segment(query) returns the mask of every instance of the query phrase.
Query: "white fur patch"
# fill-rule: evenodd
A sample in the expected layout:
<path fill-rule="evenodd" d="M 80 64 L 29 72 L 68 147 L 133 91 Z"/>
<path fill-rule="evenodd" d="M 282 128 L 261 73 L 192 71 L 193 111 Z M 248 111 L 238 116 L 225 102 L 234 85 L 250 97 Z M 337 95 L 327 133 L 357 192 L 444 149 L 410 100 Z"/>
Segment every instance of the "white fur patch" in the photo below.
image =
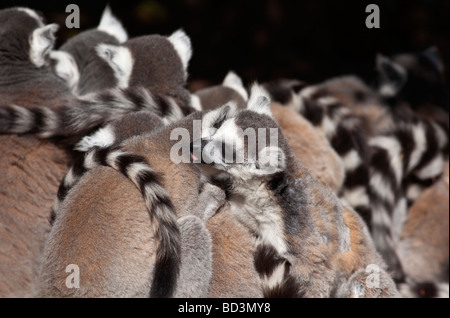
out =
<path fill-rule="evenodd" d="M 327 116 L 324 116 L 322 120 L 320 128 L 323 133 L 324 133 L 328 140 L 332 140 L 330 139 L 335 135 L 336 131 L 336 126 L 334 122 Z"/>
<path fill-rule="evenodd" d="M 57 128 L 58 124 L 57 125 L 58 119 L 58 118 L 53 110 L 46 108 L 42 108 L 42 110 L 44 114 L 44 127 L 43 131 L 45 132 L 39 134 L 40 137 L 46 138 L 52 135 L 53 131 Z"/>
<path fill-rule="evenodd" d="M 281 284 L 283 282 L 285 270 L 285 263 L 283 262 L 276 267 L 269 277 L 268 278 L 265 274 L 264 276 L 262 280 L 263 280 L 263 284 L 268 288 L 274 288 Z"/>
<path fill-rule="evenodd" d="M 69 187 L 74 183 L 75 179 L 73 172 L 73 168 L 71 167 L 65 176 L 63 182 L 65 187 Z"/>
<path fill-rule="evenodd" d="M 416 184 L 415 184 L 408 186 L 406 196 L 408 200 L 415 201 L 420 196 L 423 191 L 422 187 Z"/>
<path fill-rule="evenodd" d="M 169 123 L 175 122 L 175 121 L 179 120 L 184 117 L 183 113 L 182 113 L 181 109 L 174 99 L 171 97 L 167 97 L 167 100 L 171 107 L 170 106 L 170 111 L 167 116 L 164 117 L 164 119 L 167 119 Z"/>
<path fill-rule="evenodd" d="M 190 39 L 183 30 L 180 29 L 175 32 L 170 36 L 169 35 L 168 39 L 172 44 L 177 52 L 181 60 L 185 70 L 187 72 L 188 65 L 190 60 L 192 56 L 192 48 Z"/>
<path fill-rule="evenodd" d="M 391 228 L 391 219 L 388 212 L 384 207 L 379 206 L 375 205 L 374 207 L 373 205 L 372 219 L 373 225 L 375 225 L 380 228 L 382 228 L 388 230 Z M 375 236 L 374 239 L 378 238 L 377 242 L 377 246 L 380 247 L 390 247 L 386 245 L 387 241 L 389 241 L 390 238 L 389 238 L 384 235 L 379 235 L 382 233 L 375 233 L 376 226 L 375 228 L 374 226 L 374 234 L 376 234 L 376 238 Z"/>
<path fill-rule="evenodd" d="M 137 162 L 130 164 L 127 168 L 127 174 L 130 178 L 131 180 L 135 181 L 139 175 L 141 173 L 145 171 L 150 171 L 150 169 L 148 165 L 144 163 Z"/>
<path fill-rule="evenodd" d="M 439 149 L 443 149 L 446 145 L 448 141 L 449 138 L 447 134 L 439 125 L 434 122 L 431 122 L 432 125 L 436 134 L 439 146 Z"/>
<path fill-rule="evenodd" d="M 426 137 L 424 128 L 422 124 L 418 124 L 420 125 L 415 126 L 412 131 L 415 144 L 415 147 L 412 153 L 411 152 L 410 161 L 408 167 L 408 171 L 409 171 L 415 167 L 419 162 L 422 156 L 426 149 L 427 145 Z"/>
<path fill-rule="evenodd" d="M 230 71 L 226 76 L 223 82 L 223 86 L 228 87 L 236 91 L 244 100 L 244 101 L 248 101 L 248 94 L 243 84 L 242 80 L 237 74 L 232 71 Z"/>
<path fill-rule="evenodd" d="M 16 113 L 18 114 L 15 118 L 14 122 L 14 126 L 12 130 L 12 132 L 17 133 L 23 133 L 27 131 L 33 126 L 34 122 L 34 117 L 32 113 L 27 109 L 19 106 L 13 105 L 10 107 L 13 108 Z"/>
<path fill-rule="evenodd" d="M 113 71 L 118 82 L 118 88 L 127 88 L 129 81 L 133 68 L 134 61 L 132 55 L 130 51 L 127 47 L 122 46 L 118 46 L 107 44 L 99 44 L 96 49 L 98 55 L 108 63 L 111 67 Z"/>
<path fill-rule="evenodd" d="M 383 96 L 392 97 L 396 95 L 397 93 L 397 88 L 391 84 L 389 83 L 385 83 L 384 85 L 383 83 L 379 89 L 379 93 Z"/>
<path fill-rule="evenodd" d="M 109 6 L 106 6 L 102 15 L 100 23 L 97 29 L 106 33 L 114 37 L 121 43 L 122 43 L 128 40 L 128 35 L 121 22 L 113 15 L 111 10 Z"/>
<path fill-rule="evenodd" d="M 338 103 L 338 101 L 335 97 L 329 96 L 324 96 L 326 97 L 322 97 L 318 99 L 317 98 L 317 102 L 321 105 L 326 106 L 324 107 L 329 106 Z"/>
<path fill-rule="evenodd" d="M 360 157 L 357 151 L 353 149 L 352 150 L 348 152 L 345 156 L 342 157 L 342 160 L 344 164 L 345 171 L 350 172 L 355 170 L 361 163 L 362 162 Z"/>
<path fill-rule="evenodd" d="M 83 162 L 85 168 L 88 170 L 90 170 L 96 167 L 97 165 L 97 164 L 94 159 L 94 156 L 95 152 L 93 151 L 90 152 L 89 151 L 85 157 L 84 162 L 84 164 Z"/>
<path fill-rule="evenodd" d="M 381 136 L 373 138 L 369 141 L 369 145 L 378 147 L 386 150 L 389 155 L 391 166 L 393 168 L 396 178 L 398 184 L 402 181 L 403 167 L 403 162 L 401 156 L 402 149 L 400 144 L 397 139 L 385 136 Z"/>
<path fill-rule="evenodd" d="M 370 178 L 370 184 L 373 190 L 377 192 L 378 195 L 385 199 L 389 202 L 394 202 L 394 196 L 391 187 L 390 183 L 386 180 L 384 178 L 380 173 L 374 173 Z"/>
<path fill-rule="evenodd" d="M 403 227 L 403 225 L 407 217 L 407 202 L 405 198 L 401 198 L 397 203 L 394 209 L 392 219 L 392 232 L 394 241 L 398 241 L 400 238 Z"/>
<path fill-rule="evenodd" d="M 78 83 L 80 75 L 77 65 L 72 55 L 66 52 L 62 51 L 57 51 L 55 50 L 50 52 L 50 58 L 55 61 L 55 72 L 57 76 L 63 79 L 72 92 L 76 92 L 76 87 Z"/>
<path fill-rule="evenodd" d="M 439 176 L 443 171 L 444 167 L 444 162 L 443 158 L 441 154 L 435 157 L 435 158 L 419 171 L 416 174 L 417 177 L 423 180 Z"/>
<path fill-rule="evenodd" d="M 247 109 L 248 109 L 257 113 L 265 115 L 272 117 L 272 115 L 270 107 L 270 96 L 265 89 L 261 86 L 257 84 L 254 84 L 251 89 L 251 93 L 250 98 L 247 105 Z"/>
<path fill-rule="evenodd" d="M 30 50 L 29 54 L 31 62 L 36 66 L 40 67 L 44 66 L 47 62 L 48 55 L 52 49 L 55 41 L 54 33 L 58 30 L 59 26 L 56 24 L 50 24 L 45 26 L 35 29 L 30 37 L 29 41 L 30 45 Z"/>
<path fill-rule="evenodd" d="M 193 94 L 191 94 L 191 106 L 195 109 L 199 111 L 203 110 L 202 109 L 202 107 L 200 99 L 197 95 Z"/>
<path fill-rule="evenodd" d="M 93 134 L 89 136 L 85 136 L 75 147 L 75 150 L 82 151 L 84 152 L 96 146 L 101 148 L 105 148 L 114 144 L 115 140 L 115 135 L 112 126 L 108 125 L 98 130 Z"/>
<path fill-rule="evenodd" d="M 22 7 L 20 7 L 16 10 L 24 12 L 34 19 L 38 22 L 39 26 L 43 26 L 44 25 L 41 19 L 37 13 L 33 10 L 28 8 Z"/>
<path fill-rule="evenodd" d="M 366 189 L 364 186 L 360 186 L 350 190 L 344 190 L 343 197 L 345 200 L 349 205 L 354 207 L 359 206 L 366 206 L 370 205 L 369 197 L 367 196 Z"/>
<path fill-rule="evenodd" d="M 313 94 L 317 92 L 318 88 L 319 87 L 314 86 L 310 86 L 301 90 L 300 94 L 299 94 L 302 98 L 309 99 L 310 99 Z"/>

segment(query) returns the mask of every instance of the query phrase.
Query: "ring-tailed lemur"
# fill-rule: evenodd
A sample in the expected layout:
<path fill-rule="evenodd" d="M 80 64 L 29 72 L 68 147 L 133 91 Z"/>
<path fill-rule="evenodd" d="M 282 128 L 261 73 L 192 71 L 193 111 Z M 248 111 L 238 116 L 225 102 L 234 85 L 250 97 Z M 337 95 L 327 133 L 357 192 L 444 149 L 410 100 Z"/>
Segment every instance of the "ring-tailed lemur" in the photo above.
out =
<path fill-rule="evenodd" d="M 406 214 L 404 191 L 410 197 L 418 194 L 417 179 L 437 178 L 442 170 L 442 165 L 448 143 L 444 126 L 430 120 L 417 117 L 406 108 L 399 114 L 391 111 L 376 94 L 357 78 L 348 76 L 327 81 L 322 84 L 304 89 L 300 94 L 300 101 L 296 108 L 314 123 L 322 126 L 325 132 L 333 136 L 331 143 L 343 158 L 347 171 L 344 186 L 344 197 L 361 214 L 361 209 L 356 207 L 354 199 L 359 200 L 363 194 L 366 198 L 366 202 L 372 211 L 366 214 L 365 219 L 374 235 L 377 247 L 383 254 L 391 269 L 396 271 L 398 280 L 402 280 L 402 270 L 396 254 L 393 241 L 398 239 L 398 233 Z M 403 161 L 402 166 L 404 171 L 398 171 L 399 161 Z M 359 187 L 365 185 L 365 192 L 358 193 Z M 423 181 L 428 185 L 429 181 Z M 348 191 L 353 189 L 358 191 Z"/>
<path fill-rule="evenodd" d="M 238 108 L 245 108 L 245 105 L 248 99 L 248 94 L 244 86 L 242 79 L 233 71 L 229 71 L 220 85 L 209 87 L 195 91 L 192 95 L 192 106 L 198 110 L 211 110 L 217 108 L 230 101 L 234 101 Z"/>
<path fill-rule="evenodd" d="M 57 50 L 52 51 L 50 54 L 56 74 L 67 82 L 73 93 L 77 95 L 84 95 L 93 92 L 108 89 L 119 86 L 123 81 L 124 74 L 115 72 L 111 67 L 109 63 L 100 56 L 97 48 L 100 44 L 119 45 L 129 39 L 127 33 L 118 19 L 113 15 L 109 6 L 106 6 L 101 18 L 100 22 L 97 28 L 84 31 L 70 38 Z"/>
<path fill-rule="evenodd" d="M 319 85 L 305 87 L 301 81 L 296 87 L 296 82 L 288 81 L 273 81 L 265 84 L 265 88 L 270 92 L 277 92 L 272 98 L 282 97 L 279 102 L 300 113 L 314 126 L 323 132 L 333 148 L 342 159 L 344 165 L 345 175 L 344 182 L 338 194 L 353 208 L 361 215 L 370 228 L 371 224 L 371 209 L 367 186 L 369 179 L 368 165 L 369 159 L 367 146 L 363 132 L 365 127 L 356 116 L 343 106 L 337 98 L 326 90 L 329 82 Z"/>
<path fill-rule="evenodd" d="M 124 74 L 125 88 L 108 90 L 83 96 L 61 104 L 55 110 L 44 107 L 27 108 L 15 105 L 3 104 L 0 108 L 0 133 L 36 134 L 44 138 L 59 136 L 70 136 L 82 134 L 108 121 L 119 117 L 124 114 L 141 110 L 153 111 L 168 122 L 176 120 L 190 113 L 194 110 L 190 105 L 190 95 L 184 87 L 187 77 L 187 66 L 192 53 L 189 37 L 182 31 L 178 30 L 168 37 L 156 35 L 143 36 L 129 40 L 124 45 L 118 46 L 102 44 L 99 49 L 110 64 L 112 68 Z"/>
<path fill-rule="evenodd" d="M 205 115 L 202 124 L 202 138 L 192 143 L 191 155 L 195 162 L 202 162 L 200 166 L 206 175 L 213 177 L 225 173 L 228 177 L 228 197 L 232 214 L 255 236 L 258 242 L 254 256 L 256 270 L 260 275 L 264 297 L 322 297 L 339 296 L 336 292 L 338 287 L 349 279 L 352 274 L 370 264 L 375 264 L 382 269 L 385 265 L 373 247 L 368 232 L 353 210 L 340 203 L 336 196 L 316 181 L 296 159 L 278 125 L 271 116 L 269 100 L 259 86 L 253 86 L 247 109 L 234 113 L 230 105 L 225 105 L 219 109 Z M 390 279 L 391 284 L 378 288 L 389 289 L 388 295 L 399 295 Z M 256 137 L 255 133 L 261 128 L 267 129 Z M 269 138 L 269 129 L 270 135 L 275 134 L 274 138 Z"/>
<path fill-rule="evenodd" d="M 220 200 L 214 200 L 214 191 L 206 190 L 199 194 L 202 187 L 196 166 L 190 165 L 177 165 L 167 160 L 173 142 L 169 138 L 174 128 L 192 125 L 192 119 L 188 118 L 182 123 L 178 123 L 152 133 L 140 134 L 125 141 L 119 146 L 99 149 L 95 148 L 88 151 L 83 162 L 84 177 L 70 172 L 63 180 L 70 181 L 74 188 L 67 192 L 67 198 L 59 205 L 54 224 L 46 248 L 42 267 L 43 293 L 49 295 L 56 293 L 61 295 L 82 296 L 107 295 L 118 296 L 148 295 L 149 281 L 152 281 L 150 295 L 154 297 L 207 295 L 211 273 L 211 247 L 207 240 L 195 240 L 197 236 L 209 237 L 203 225 L 198 225 L 190 229 L 195 233 L 185 233 L 186 249 L 183 259 L 183 234 L 178 231 L 178 223 L 183 224 L 184 217 L 193 218 L 196 214 L 205 222 L 212 216 L 220 205 Z M 89 219 L 93 209 L 103 223 L 102 228 L 108 228 L 113 224 L 121 224 L 117 235 L 127 240 L 132 236 L 135 241 L 126 244 L 137 245 L 143 251 L 133 256 L 133 263 L 126 266 L 117 265 L 116 270 L 130 272 L 137 277 L 132 281 L 128 282 L 122 290 L 105 286 L 106 271 L 115 266 L 115 255 L 129 254 L 134 251 L 120 251 L 120 248 L 128 248 L 128 245 L 114 247 L 115 252 L 103 256 L 99 250 L 108 249 L 111 244 L 115 245 L 108 235 L 96 242 L 98 250 L 83 252 L 72 246 L 73 241 L 67 241 L 65 234 L 80 226 L 84 229 L 89 229 L 89 223 L 78 224 L 77 219 L 82 215 Z M 76 291 L 57 288 L 65 282 L 62 269 L 65 262 L 85 263 L 100 258 L 105 271 L 98 275 L 88 273 L 84 277 L 84 288 Z M 115 131 L 126 133 L 120 137 L 115 133 L 116 141 L 134 134 L 127 132 L 130 121 L 136 121 L 128 115 L 130 120 L 113 123 Z M 76 237 L 77 246 L 85 246 L 97 234 L 80 229 L 84 234 Z M 90 203 L 92 189 L 97 189 L 99 197 L 112 195 L 113 200 L 104 205 L 101 198 L 98 205 Z M 129 182 L 107 168 L 100 168 L 101 165 L 111 167 L 121 173 L 134 183 L 141 192 L 129 188 Z M 120 214 L 110 219 L 103 219 L 102 214 L 116 211 Z M 151 220 L 143 221 L 142 207 L 146 207 Z M 105 178 L 111 181 L 100 185 L 96 182 Z M 124 278 L 116 276 L 114 284 L 119 284 Z M 186 188 L 183 180 L 188 180 L 192 187 Z M 152 272 L 153 279 L 144 279 Z M 125 232 L 140 234 L 139 238 Z M 138 193 L 145 200 L 135 198 Z M 143 222 L 148 229 L 143 233 Z M 143 130 L 151 128 L 142 125 Z M 136 217 L 126 216 L 137 213 Z M 204 229 L 198 234 L 194 234 L 200 229 Z M 193 287 L 200 284 L 199 290 Z M 198 262 L 201 258 L 203 265 Z M 145 263 L 148 268 L 143 269 Z"/>
<path fill-rule="evenodd" d="M 442 172 L 442 164 L 448 157 L 449 149 L 448 134 L 449 130 L 448 109 L 448 99 L 443 78 L 443 63 L 435 47 L 416 54 L 400 54 L 390 58 L 381 55 L 377 55 L 377 67 L 378 75 L 376 88 L 383 99 L 392 109 L 394 120 L 404 122 L 406 117 L 411 122 L 417 122 L 422 127 L 417 127 L 413 130 L 414 136 L 398 136 L 408 139 L 409 147 L 414 149 L 413 160 L 420 155 L 416 154 L 424 153 L 416 169 L 403 182 L 408 201 L 409 207 L 425 188 L 431 185 L 439 176 Z"/>
<path fill-rule="evenodd" d="M 336 153 L 330 146 L 324 136 L 300 115 L 290 109 L 283 107 L 276 103 L 272 103 L 271 108 L 274 118 L 281 127 L 295 155 L 310 169 L 313 176 L 324 182 L 336 192 L 341 188 L 344 178 L 344 170 L 342 161 Z M 193 97 L 193 105 L 197 104 L 199 108 L 209 110 L 214 109 L 231 101 L 235 103 L 238 109 L 244 109 L 248 100 L 248 94 L 240 77 L 233 72 L 229 72 L 221 85 L 210 87 L 194 92 Z M 301 83 L 296 81 L 290 81 L 286 84 L 290 88 Z"/>
<path fill-rule="evenodd" d="M 0 297 L 30 297 L 35 286 L 39 259 L 49 227 L 48 219 L 51 206 L 59 184 L 66 171 L 69 161 L 67 152 L 56 144 L 46 140 L 38 140 L 35 136 L 0 135 L 0 224 Z M 45 25 L 39 14 L 28 8 L 0 9 L 0 102 L 12 105 L 21 105 L 29 108 L 44 104 L 51 108 L 56 107 L 60 103 L 69 100 L 71 95 L 64 82 L 51 71 L 49 55 L 54 44 L 54 33 L 57 28 L 55 24 Z M 23 120 L 27 120 L 26 115 Z"/>

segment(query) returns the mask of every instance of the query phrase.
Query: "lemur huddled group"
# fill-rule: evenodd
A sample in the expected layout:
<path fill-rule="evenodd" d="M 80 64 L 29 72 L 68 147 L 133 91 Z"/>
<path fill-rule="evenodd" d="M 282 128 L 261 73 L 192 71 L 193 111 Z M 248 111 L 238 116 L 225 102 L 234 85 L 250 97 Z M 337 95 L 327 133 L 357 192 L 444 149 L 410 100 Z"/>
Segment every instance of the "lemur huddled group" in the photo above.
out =
<path fill-rule="evenodd" d="M 444 67 L 437 48 L 389 57 L 378 55 L 374 62 L 378 76 L 369 84 L 355 75 L 343 76 L 312 85 L 296 79 L 276 79 L 270 82 L 246 84 L 231 70 L 219 85 L 195 91 L 188 91 L 188 65 L 193 53 L 190 37 L 181 29 L 168 36 L 148 35 L 131 38 L 107 6 L 97 28 L 80 32 L 55 49 L 56 24 L 45 24 L 45 18 L 35 10 L 19 7 L 0 10 L 0 297 L 208 297 L 212 298 L 295 297 L 385 298 L 390 297 L 449 297 L 449 140 L 448 93 L 443 79 Z M 180 143 L 179 129 L 187 132 L 187 151 L 178 152 L 179 162 L 171 156 Z"/>

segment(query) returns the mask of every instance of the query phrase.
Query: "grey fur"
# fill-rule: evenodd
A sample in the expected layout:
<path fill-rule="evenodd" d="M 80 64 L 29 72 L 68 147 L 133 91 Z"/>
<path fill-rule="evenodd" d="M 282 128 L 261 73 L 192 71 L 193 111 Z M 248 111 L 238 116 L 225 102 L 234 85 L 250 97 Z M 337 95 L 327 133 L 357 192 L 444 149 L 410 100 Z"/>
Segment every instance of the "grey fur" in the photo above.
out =
<path fill-rule="evenodd" d="M 355 257 L 367 265 L 373 262 L 383 269 L 385 265 L 374 249 L 369 236 L 363 224 L 350 208 L 342 206 L 336 196 L 320 186 L 302 165 L 295 159 L 284 136 L 278 132 L 278 148 L 273 147 L 263 148 L 270 150 L 270 156 L 278 159 L 273 167 L 258 164 L 259 159 L 245 156 L 245 163 L 228 163 L 217 161 L 208 167 L 211 172 L 211 166 L 220 173 L 224 171 L 228 173 L 232 186 L 228 188 L 231 210 L 238 220 L 256 236 L 261 247 L 270 246 L 275 254 L 260 257 L 255 260 L 255 265 L 260 274 L 265 295 L 282 295 L 286 297 L 329 297 L 334 295 L 334 289 L 351 277 L 342 274 L 349 270 L 331 264 L 329 258 L 335 253 L 344 255 L 349 249 L 355 253 L 365 253 Z M 247 151 L 235 130 L 237 126 L 243 130 L 247 128 L 277 128 L 278 126 L 270 116 L 269 104 L 263 90 L 254 85 L 247 109 L 231 115 L 223 123 L 209 138 L 202 132 L 205 143 L 201 143 L 203 148 L 217 140 L 235 145 L 235 151 Z M 350 233 L 344 229 L 350 225 L 352 233 L 357 232 L 364 238 L 362 250 L 356 252 L 355 241 L 349 247 Z M 314 242 L 314 265 L 308 265 L 310 245 Z M 268 146 L 257 142 L 257 150 Z M 316 246 L 323 244 L 328 247 L 319 251 Z M 271 266 L 275 266 L 275 270 L 265 273 Z M 337 231 L 338 235 L 332 235 L 327 231 Z M 385 287 L 395 289 L 394 283 Z M 289 264 L 289 272 L 283 264 Z M 217 158 L 215 147 L 213 155 Z M 336 248 L 333 252 L 331 247 Z"/>

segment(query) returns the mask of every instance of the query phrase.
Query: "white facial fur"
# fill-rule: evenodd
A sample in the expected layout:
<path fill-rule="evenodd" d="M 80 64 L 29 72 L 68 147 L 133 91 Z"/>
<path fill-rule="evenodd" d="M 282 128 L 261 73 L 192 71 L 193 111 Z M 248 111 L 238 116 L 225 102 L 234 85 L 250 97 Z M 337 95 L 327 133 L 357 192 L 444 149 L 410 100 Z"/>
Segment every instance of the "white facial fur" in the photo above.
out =
<path fill-rule="evenodd" d="M 186 73 L 187 73 L 188 64 L 192 56 L 192 47 L 190 39 L 183 30 L 180 29 L 175 32 L 170 36 L 169 35 L 168 39 L 172 44 L 177 52 L 181 60 Z"/>
<path fill-rule="evenodd" d="M 101 31 L 105 32 L 116 38 L 120 43 L 122 43 L 128 40 L 128 35 L 126 31 L 120 21 L 113 15 L 111 10 L 109 6 L 106 6 L 102 15 L 100 23 L 97 29 Z"/>
<path fill-rule="evenodd" d="M 226 113 L 227 105 L 226 105 L 205 115 L 202 124 L 202 139 L 208 141 L 207 145 L 203 148 L 202 158 L 208 163 L 214 162 L 217 169 L 224 170 L 236 177 L 243 179 L 248 179 L 256 175 L 263 175 L 272 174 L 285 169 L 285 163 L 286 159 L 283 151 L 277 146 L 270 145 L 260 150 L 256 158 L 256 138 L 258 138 L 258 132 L 244 130 L 237 126 L 234 116 L 240 116 L 230 109 Z M 254 85 L 252 89 L 252 95 L 248 104 L 248 110 L 255 112 L 255 121 L 259 114 L 267 115 L 271 116 L 270 108 L 270 102 L 265 93 L 258 85 Z M 225 112 L 227 116 L 219 128 L 213 128 L 214 124 L 220 118 L 222 118 Z M 226 151 L 229 149 L 234 149 L 236 158 L 230 157 L 232 153 Z M 222 148 L 224 143 L 228 146 L 225 149 L 225 158 L 223 158 Z M 248 144 L 246 150 L 244 145 L 245 135 L 247 135 Z"/>
<path fill-rule="evenodd" d="M 134 62 L 130 50 L 126 47 L 107 44 L 99 44 L 96 49 L 98 55 L 110 65 L 114 72 L 115 76 L 118 81 L 118 88 L 124 88 L 128 87 L 129 80 L 133 69 Z"/>
<path fill-rule="evenodd" d="M 44 66 L 47 62 L 48 56 L 53 47 L 55 40 L 55 33 L 59 27 L 57 24 L 51 24 L 35 29 L 30 37 L 29 41 L 30 45 L 30 51 L 29 55 L 31 61 L 35 66 L 40 67 Z"/>
<path fill-rule="evenodd" d="M 50 58 L 55 61 L 55 71 L 58 77 L 62 78 L 67 84 L 70 89 L 75 92 L 80 76 L 78 68 L 76 63 L 72 55 L 66 52 L 62 51 L 50 51 Z"/>

